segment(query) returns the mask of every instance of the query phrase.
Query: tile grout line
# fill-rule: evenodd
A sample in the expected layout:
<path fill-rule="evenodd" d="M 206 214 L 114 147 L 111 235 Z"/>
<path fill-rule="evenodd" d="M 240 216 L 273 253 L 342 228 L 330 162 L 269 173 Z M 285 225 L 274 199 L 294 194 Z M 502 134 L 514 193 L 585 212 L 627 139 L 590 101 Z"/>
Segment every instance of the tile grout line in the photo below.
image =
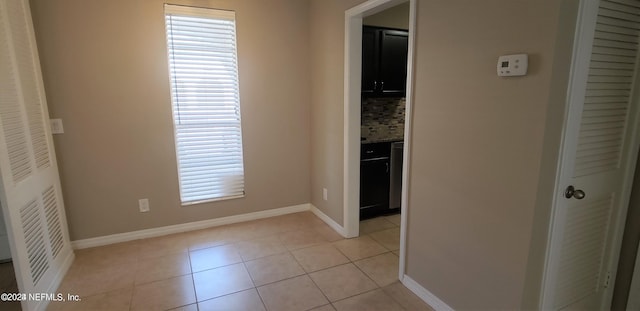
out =
<path fill-rule="evenodd" d="M 258 296 L 265 310 L 267 310 L 267 306 L 262 296 L 261 296 L 255 281 L 248 268 L 245 261 L 243 259 L 242 263 L 248 275 L 252 282 L 253 286 L 253 288 Z M 241 258 L 242 260 L 242 255 Z"/>
<path fill-rule="evenodd" d="M 283 247 L 285 251 L 277 253 L 255 258 L 248 260 L 239 254 L 240 262 L 225 265 L 196 272 L 193 269 L 192 260 L 192 252 L 225 246 L 236 246 L 243 242 L 258 240 L 265 237 L 253 237 L 222 244 L 199 248 L 192 249 L 191 242 L 189 242 L 185 250 L 189 261 L 189 273 L 170 277 L 139 284 L 136 283 L 136 278 L 134 277 L 131 294 L 129 301 L 129 310 L 133 310 L 133 299 L 135 296 L 136 288 L 140 286 L 157 282 L 190 275 L 192 279 L 196 308 L 200 308 L 196 305 L 200 302 L 197 294 L 194 274 L 198 273 L 226 267 L 240 263 L 242 263 L 252 282 L 252 289 L 256 290 L 263 305 L 266 309 L 266 306 L 253 277 L 249 271 L 247 264 L 249 262 L 287 253 L 293 259 L 301 269 L 303 274 L 260 285 L 264 286 L 286 280 L 301 276 L 307 276 L 320 291 L 332 307 L 334 305 L 310 276 L 310 274 L 326 270 L 351 263 L 369 279 L 375 284 L 377 289 L 383 289 L 373 279 L 356 264 L 356 262 L 388 253 L 393 253 L 393 251 L 386 247 L 377 240 L 371 236 L 371 234 L 382 231 L 399 228 L 388 219 L 382 218 L 386 221 L 394 225 L 394 228 L 386 228 L 379 230 L 370 232 L 366 234 L 371 240 L 382 247 L 385 251 L 381 253 L 357 259 L 351 259 L 334 244 L 348 239 L 332 240 L 323 236 L 318 232 L 314 230 L 307 230 L 303 228 L 270 232 L 269 235 L 275 236 Z M 302 266 L 297 258 L 293 254 L 293 252 L 315 247 L 322 245 L 330 245 L 349 261 L 348 262 L 314 271 L 306 271 Z M 295 249 L 286 246 L 282 240 L 281 236 L 286 233 L 295 232 L 298 231 L 311 231 L 320 235 L 324 242 L 308 245 Z M 85 297 L 91 297 L 119 290 L 120 289 L 111 289 L 113 290 L 93 294 Z M 183 254 L 183 252 L 176 252 L 153 257 L 158 258 L 172 255 Z M 147 239 L 141 239 L 134 242 L 139 245 L 146 242 Z M 242 291 L 240 291 L 212 298 L 214 299 L 234 294 Z M 338 300 L 339 301 L 353 297 L 358 295 L 354 295 Z M 181 234 L 172 234 L 164 237 L 178 236 Z M 136 264 L 140 261 L 139 253 L 136 259 Z M 363 294 L 375 290 L 375 289 L 358 294 Z M 227 225 L 228 229 L 234 225 Z M 320 225 L 312 227 L 324 227 Z M 137 264 L 136 272 L 139 268 Z"/>
<path fill-rule="evenodd" d="M 304 274 L 307 276 L 320 292 L 326 300 L 330 304 L 333 306 L 332 302 L 320 287 L 316 282 L 310 275 L 308 272 L 307 274 Z M 334 309 L 336 308 L 334 307 L 333 307 Z M 318 307 L 320 307 L 319 305 Z M 294 258 L 295 260 L 295 257 Z"/>
<path fill-rule="evenodd" d="M 141 254 L 140 253 L 140 248 L 138 244 L 137 249 L 137 251 L 136 249 L 137 255 L 135 261 L 135 270 L 133 280 L 133 291 L 135 294 L 135 290 L 137 286 L 138 273 L 141 266 L 140 263 L 142 261 L 151 260 L 148 258 L 140 258 Z M 132 301 L 133 299 L 133 294 L 132 296 Z"/>
<path fill-rule="evenodd" d="M 191 272 L 190 275 L 191 277 L 194 294 L 196 309 L 197 310 L 199 310 L 198 297 L 197 291 L 196 289 L 195 278 L 193 270 L 193 267 L 191 259 L 191 252 L 189 251 L 190 245 L 187 248 L 187 255 L 189 262 L 189 268 Z"/>

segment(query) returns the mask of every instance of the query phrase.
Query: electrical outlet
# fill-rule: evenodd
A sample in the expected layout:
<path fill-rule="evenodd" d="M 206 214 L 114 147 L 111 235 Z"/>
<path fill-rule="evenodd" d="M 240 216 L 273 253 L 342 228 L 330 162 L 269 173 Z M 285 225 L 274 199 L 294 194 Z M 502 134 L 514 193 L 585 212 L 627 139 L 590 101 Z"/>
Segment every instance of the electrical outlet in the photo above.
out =
<path fill-rule="evenodd" d="M 145 198 L 146 199 L 141 199 L 138 201 L 139 205 L 139 208 L 140 212 L 149 212 L 150 210 L 149 204 L 149 200 Z"/>
<path fill-rule="evenodd" d="M 328 192 L 327 188 L 323 188 L 323 200 L 326 201 L 328 200 Z"/>

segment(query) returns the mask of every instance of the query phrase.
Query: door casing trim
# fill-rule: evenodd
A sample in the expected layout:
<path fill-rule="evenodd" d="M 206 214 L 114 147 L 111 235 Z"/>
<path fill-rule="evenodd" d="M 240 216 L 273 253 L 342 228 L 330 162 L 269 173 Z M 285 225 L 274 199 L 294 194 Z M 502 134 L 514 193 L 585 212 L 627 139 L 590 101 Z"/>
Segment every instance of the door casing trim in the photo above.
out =
<path fill-rule="evenodd" d="M 369 0 L 345 12 L 345 46 L 344 87 L 344 162 L 343 191 L 343 219 L 345 236 L 350 238 L 359 236 L 359 217 L 360 159 L 361 85 L 362 41 L 362 20 L 364 16 L 371 15 L 407 1 L 410 3 L 409 24 L 409 41 L 408 51 L 405 119 L 403 161 L 403 185 L 401 202 L 403 209 L 401 215 L 400 238 L 399 279 L 402 280 L 405 274 L 407 219 L 409 213 L 408 196 L 410 167 L 411 133 L 411 128 L 413 100 L 412 96 L 413 92 L 414 61 L 417 0 Z"/>
<path fill-rule="evenodd" d="M 574 163 L 569 155 L 575 154 L 576 142 L 570 140 L 577 135 L 584 105 L 583 100 L 585 96 L 587 79 L 597 17 L 600 1 L 580 0 L 576 26 L 564 120 L 562 128 L 560 149 L 556 170 L 555 185 L 547 238 L 545 258 L 539 302 L 540 309 L 547 310 L 553 309 L 556 285 L 552 276 L 557 275 L 558 265 L 551 257 L 560 255 L 562 239 L 566 217 L 560 209 L 564 200 L 563 193 L 565 188 L 569 183 L 572 177 L 567 170 L 561 169 L 568 163 Z M 611 242 L 609 261 L 604 263 L 609 267 L 611 277 L 609 281 L 610 285 L 603 298 L 601 308 L 610 306 L 624 228 L 638 152 L 639 137 L 638 126 L 640 119 L 640 109 L 632 108 L 628 125 L 630 144 L 626 155 L 622 155 L 627 161 L 626 165 L 629 169 L 625 172 L 616 215 L 612 215 L 611 225 L 614 226 L 614 235 Z M 636 89 L 632 95 L 631 104 L 637 107 L 640 87 L 640 83 L 637 73 L 634 79 Z"/>

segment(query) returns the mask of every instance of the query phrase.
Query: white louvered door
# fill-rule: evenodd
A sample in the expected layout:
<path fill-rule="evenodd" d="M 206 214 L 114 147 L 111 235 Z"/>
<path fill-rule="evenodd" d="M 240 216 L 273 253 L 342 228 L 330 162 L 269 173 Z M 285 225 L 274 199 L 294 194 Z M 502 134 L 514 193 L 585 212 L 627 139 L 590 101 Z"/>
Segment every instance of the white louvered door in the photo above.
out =
<path fill-rule="evenodd" d="M 637 89 L 638 47 L 640 35 L 640 0 L 608 0 L 596 1 L 588 0 L 593 6 L 593 14 L 597 13 L 595 28 L 590 28 L 590 58 L 583 63 L 588 65 L 588 71 L 584 71 L 580 105 L 573 113 L 577 115 L 574 125 L 569 121 L 566 137 L 564 151 L 569 161 L 563 161 L 561 169 L 567 178 L 561 186 L 563 190 L 570 184 L 585 192 L 585 198 L 568 197 L 562 190 L 557 200 L 552 240 L 556 239 L 557 247 L 551 251 L 549 264 L 552 270 L 546 270 L 553 291 L 548 295 L 554 297 L 544 306 L 554 310 L 595 310 L 608 309 L 613 285 L 614 269 L 619 251 L 616 241 L 622 230 L 623 206 L 628 198 L 624 198 L 626 184 L 631 170 L 631 146 L 637 101 Z"/>
<path fill-rule="evenodd" d="M 9 236 L 18 285 L 21 293 L 54 293 L 66 269 L 74 257 L 70 245 L 52 139 L 48 123 L 48 115 L 28 0 L 0 1 L 0 165 L 1 179 L 0 198 Z M 22 303 L 23 310 L 41 310 L 47 305 L 47 300 L 30 300 Z"/>

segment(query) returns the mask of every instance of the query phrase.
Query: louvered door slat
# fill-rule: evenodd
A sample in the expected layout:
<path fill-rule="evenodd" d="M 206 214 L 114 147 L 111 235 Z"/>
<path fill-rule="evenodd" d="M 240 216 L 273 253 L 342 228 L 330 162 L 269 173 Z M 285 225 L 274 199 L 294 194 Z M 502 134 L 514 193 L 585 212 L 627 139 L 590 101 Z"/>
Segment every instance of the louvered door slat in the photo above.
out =
<path fill-rule="evenodd" d="M 616 40 L 611 36 L 606 36 L 606 34 L 603 34 L 603 38 L 596 38 L 594 41 L 594 46 L 610 48 L 613 48 L 623 50 L 633 50 L 637 48 L 637 43 L 635 42 L 627 42 Z"/>
<path fill-rule="evenodd" d="M 617 3 L 614 1 L 608 1 L 600 4 L 600 8 L 603 9 L 621 12 L 638 15 L 640 15 L 640 8 L 621 3 Z"/>
<path fill-rule="evenodd" d="M 49 166 L 49 154 L 44 126 L 45 124 L 42 113 L 42 98 L 39 91 L 35 63 L 36 59 L 34 53 L 35 49 L 32 45 L 30 38 L 28 22 L 25 18 L 24 14 L 21 14 L 22 8 L 19 3 L 15 3 L 8 6 L 9 10 L 9 22 L 14 39 L 12 42 L 15 50 L 16 66 L 19 73 L 20 83 L 22 98 L 27 115 L 28 125 L 33 151 L 35 155 L 35 163 L 38 168 L 44 168 Z"/>
<path fill-rule="evenodd" d="M 635 54 L 633 50 L 625 49 L 621 48 L 617 48 L 611 45 L 606 45 L 608 46 L 594 46 L 593 49 L 593 53 L 595 54 L 610 55 L 616 56 L 635 57 Z"/>
<path fill-rule="evenodd" d="M 633 44 L 637 44 L 638 40 L 635 36 L 621 33 L 619 33 L 620 31 L 615 28 L 598 27 L 596 28 L 595 37 L 597 39 L 603 39 Z"/>
<path fill-rule="evenodd" d="M 42 194 L 44 205 L 44 209 L 50 240 L 51 249 L 53 257 L 56 258 L 64 246 L 64 238 L 59 215 L 58 201 L 55 189 L 52 185 Z"/>
<path fill-rule="evenodd" d="M 556 305 L 561 308 L 591 294 L 597 290 L 599 278 L 599 272 L 602 262 L 604 244 L 609 223 L 610 214 L 613 198 L 609 197 L 603 199 L 595 200 L 591 203 L 580 206 L 574 206 L 568 211 L 572 216 L 566 225 L 563 245 L 567 245 L 563 249 L 560 259 L 560 272 Z"/>
<path fill-rule="evenodd" d="M 607 61 L 596 61 L 592 60 L 590 64 L 590 68 L 593 69 L 615 69 L 632 71 L 634 70 L 633 65 L 633 63 L 622 63 Z M 593 76 L 589 76 L 589 79 L 593 79 L 598 77 L 599 76 L 595 76 L 591 75 Z M 625 79 L 630 80 L 630 78 L 625 78 L 615 77 L 618 79 Z"/>
<path fill-rule="evenodd" d="M 602 108 L 598 109 L 591 107 L 593 109 L 586 109 L 582 115 L 586 118 L 596 118 L 612 116 L 625 116 L 627 112 L 627 111 L 626 107 L 625 107 L 614 109 L 607 107 Z"/>
<path fill-rule="evenodd" d="M 27 247 L 27 252 L 33 284 L 37 285 L 41 278 L 48 269 L 49 265 L 46 254 L 47 250 L 45 244 L 41 221 L 38 210 L 39 209 L 38 202 L 35 198 L 19 211 L 22 219 L 24 236 Z"/>
<path fill-rule="evenodd" d="M 588 156 L 584 156 L 576 159 L 576 166 L 582 168 L 588 168 L 603 167 L 612 166 L 615 159 L 617 150 L 613 150 L 612 152 L 603 153 L 598 155 Z"/>
<path fill-rule="evenodd" d="M 621 155 L 624 131 L 626 124 L 638 49 L 640 22 L 640 12 L 637 6 L 630 6 L 626 3 L 607 1 L 601 1 L 597 22 L 588 80 L 579 142 L 577 150 L 574 176 L 578 177 L 596 172 L 616 169 L 619 165 L 619 160 Z M 603 128 L 614 130 L 602 131 Z"/>
<path fill-rule="evenodd" d="M 625 128 L 620 126 L 619 122 L 613 122 L 609 123 L 603 123 L 587 124 L 583 124 L 581 131 L 581 133 L 583 133 L 587 131 L 595 131 L 603 129 L 623 129 Z"/>
<path fill-rule="evenodd" d="M 3 40 L 0 43 L 0 70 L 3 74 L 0 77 L 0 111 L 0 118 L 2 125 L 8 152 L 13 182 L 18 183 L 31 175 L 32 170 L 29 155 L 29 150 L 24 131 L 25 127 L 23 121 L 20 108 L 20 97 L 16 83 L 13 77 L 16 73 L 9 57 L 10 53 L 9 41 Z M 3 38 L 7 37 L 9 29 L 0 26 L 0 35 Z M 0 11 L 0 15 L 8 13 Z M 1 6 L 0 10 L 5 10 Z"/>
<path fill-rule="evenodd" d="M 625 64 L 615 60 L 603 60 L 602 62 L 607 64 L 598 68 L 591 68 L 589 73 L 589 77 L 593 78 L 601 76 L 609 77 L 626 78 L 628 79 L 633 76 L 633 70 L 631 69 L 618 68 L 616 65 Z M 605 55 L 593 54 L 593 57 L 599 57 L 597 56 L 608 57 L 619 57 L 617 56 Z M 634 58 L 627 58 L 628 60 L 633 61 L 636 59 Z M 633 66 L 633 62 L 627 64 Z"/>
<path fill-rule="evenodd" d="M 608 142 L 613 141 L 617 142 L 621 140 L 620 133 L 623 132 L 623 129 L 615 127 L 609 128 L 603 128 L 599 130 L 589 131 L 585 132 L 578 142 L 579 145 L 587 144 L 591 144 L 601 142 Z"/>
<path fill-rule="evenodd" d="M 578 144 L 580 148 L 584 150 L 578 158 L 584 155 L 591 155 L 597 152 L 600 153 L 614 152 L 618 152 L 616 148 L 621 144 L 620 139 L 616 137 L 616 134 L 612 134 L 607 137 L 601 137 L 596 135 L 580 140 Z"/>
<path fill-rule="evenodd" d="M 640 8 L 640 3 L 636 0 L 608 0 L 610 1 L 605 1 L 609 3 L 621 4 L 631 9 L 636 8 Z M 602 7 L 602 2 L 601 5 Z"/>
<path fill-rule="evenodd" d="M 631 77 L 617 76 L 600 76 L 592 75 L 588 77 L 588 83 L 621 83 L 630 84 L 632 81 Z"/>
<path fill-rule="evenodd" d="M 629 90 L 631 84 L 629 83 L 611 83 L 595 82 L 591 82 L 593 83 L 588 83 L 588 88 L 594 90 Z"/>
<path fill-rule="evenodd" d="M 625 116 L 608 116 L 602 115 L 600 116 L 588 117 L 584 117 L 582 121 L 585 125 L 591 124 L 608 123 L 614 124 L 618 124 L 622 123 L 623 125 L 626 118 Z"/>
<path fill-rule="evenodd" d="M 625 27 L 618 25 L 610 24 L 603 20 L 599 20 L 599 23 L 596 24 L 596 30 L 595 28 L 594 38 L 598 39 L 602 39 L 617 40 L 627 42 L 640 42 L 640 39 L 635 37 L 634 32 L 637 31 L 636 29 Z"/>
<path fill-rule="evenodd" d="M 614 6 L 610 3 L 606 3 L 606 2 L 601 5 L 601 9 L 599 15 L 601 16 L 608 17 L 612 18 L 636 23 L 640 22 L 640 18 L 638 15 L 621 10 L 611 9 L 605 8 Z"/>
<path fill-rule="evenodd" d="M 589 105 L 584 109 L 586 110 L 611 109 L 626 109 L 627 105 L 624 101 L 624 98 L 611 96 L 612 97 L 601 96 L 603 97 L 595 97 L 585 98 L 584 103 Z"/>
<path fill-rule="evenodd" d="M 603 16 L 599 15 L 597 21 L 600 24 L 608 25 L 627 29 L 636 30 L 640 30 L 640 25 L 638 25 L 638 23 L 631 21 L 621 19 L 613 18 L 607 16 Z"/>

